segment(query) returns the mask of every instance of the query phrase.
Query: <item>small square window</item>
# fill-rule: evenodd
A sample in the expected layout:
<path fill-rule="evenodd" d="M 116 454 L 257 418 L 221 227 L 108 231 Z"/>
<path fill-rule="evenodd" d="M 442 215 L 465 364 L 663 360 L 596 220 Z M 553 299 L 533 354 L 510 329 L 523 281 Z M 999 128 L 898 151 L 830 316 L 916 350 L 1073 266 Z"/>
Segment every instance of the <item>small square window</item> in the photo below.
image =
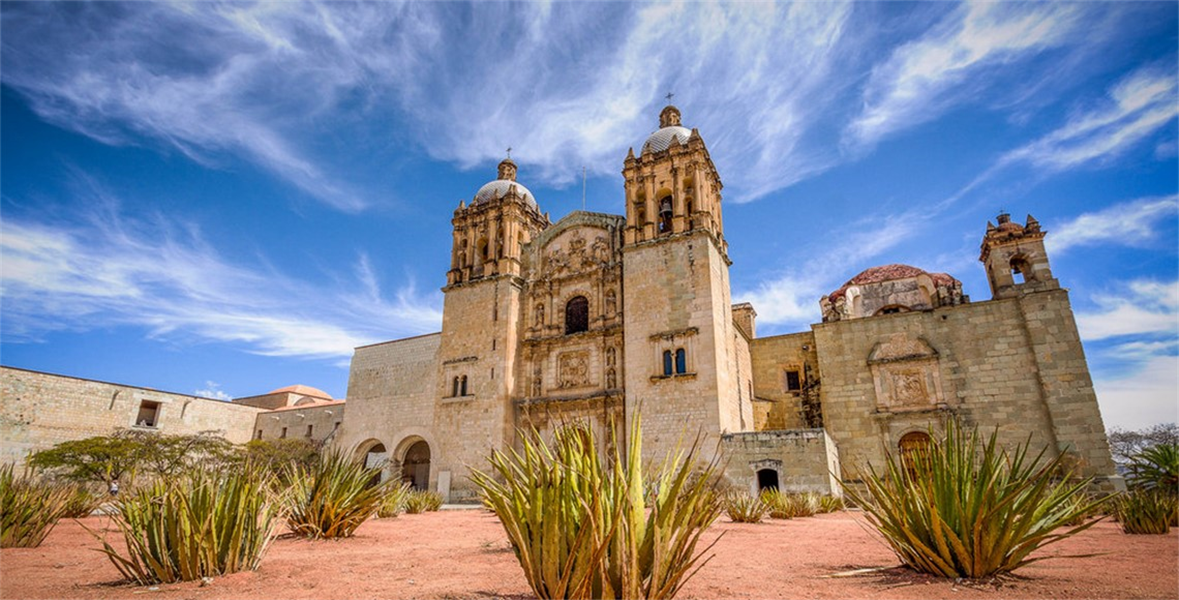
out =
<path fill-rule="evenodd" d="M 135 424 L 141 427 L 157 427 L 161 403 L 145 400 L 141 402 Z"/>
<path fill-rule="evenodd" d="M 305 437 L 310 438 L 313 436 L 313 425 L 309 424 L 306 429 Z"/>
<path fill-rule="evenodd" d="M 796 370 L 789 370 L 785 372 L 786 391 L 800 391 L 802 387 L 801 384 L 800 372 Z"/>
<path fill-rule="evenodd" d="M 259 439 L 258 440 L 262 439 L 262 430 L 260 429 L 259 428 L 256 432 L 255 439 Z"/>
<path fill-rule="evenodd" d="M 281 438 L 285 439 L 287 436 L 287 427 L 283 427 L 281 430 L 280 437 Z"/>

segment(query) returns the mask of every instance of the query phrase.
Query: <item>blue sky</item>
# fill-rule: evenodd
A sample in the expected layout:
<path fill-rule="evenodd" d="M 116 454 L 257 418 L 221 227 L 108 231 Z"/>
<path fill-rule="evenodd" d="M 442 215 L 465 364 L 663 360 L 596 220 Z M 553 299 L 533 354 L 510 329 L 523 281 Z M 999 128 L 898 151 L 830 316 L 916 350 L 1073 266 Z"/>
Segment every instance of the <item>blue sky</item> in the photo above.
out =
<path fill-rule="evenodd" d="M 215 397 L 239 397 L 301 382 L 343 397 L 353 346 L 439 330 L 453 209 L 488 181 L 509 145 L 524 182 L 555 220 L 581 207 L 581 171 L 587 169 L 586 208 L 622 213 L 621 161 L 653 131 L 669 90 L 688 127 L 698 127 L 722 176 L 734 300 L 755 303 L 760 335 L 800 331 L 820 319 L 818 299 L 866 267 L 898 262 L 955 275 L 976 302 L 990 298 L 977 250 L 987 221 L 1004 208 L 1020 221 L 1031 212 L 1047 230 L 1052 271 L 1069 290 L 1107 425 L 1135 428 L 1176 419 L 1179 378 L 1179 5 L 1174 2 L 986 3 L 324 3 L 224 4 L 207 2 L 55 3 L 0 3 L 0 186 L 0 361 L 8 365 Z"/>

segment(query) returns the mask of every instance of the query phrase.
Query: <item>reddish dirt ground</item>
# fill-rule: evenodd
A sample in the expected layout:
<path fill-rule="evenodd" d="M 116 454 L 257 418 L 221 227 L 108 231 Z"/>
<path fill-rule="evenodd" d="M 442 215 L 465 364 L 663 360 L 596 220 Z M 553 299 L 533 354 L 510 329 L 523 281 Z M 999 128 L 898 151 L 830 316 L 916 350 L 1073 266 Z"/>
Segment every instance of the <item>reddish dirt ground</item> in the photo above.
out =
<path fill-rule="evenodd" d="M 97 542 L 74 521 L 62 522 L 39 548 L 0 550 L 0 599 L 69 598 L 321 599 L 388 598 L 532 598 L 531 593 L 495 516 L 483 510 L 456 510 L 367 522 L 348 540 L 312 542 L 288 537 L 275 540 L 258 571 L 219 577 L 203 587 L 197 582 L 146 587 L 120 582 L 116 569 L 97 551 Z M 746 524 L 731 523 L 724 517 L 704 536 L 708 542 L 723 534 L 711 552 L 716 555 L 684 588 L 679 598 L 989 598 L 1179 598 L 1179 530 L 1166 535 L 1123 535 L 1113 523 L 1103 522 L 1075 537 L 1040 551 L 1043 556 L 1102 554 L 1096 557 L 1044 560 L 1017 571 L 1017 575 L 986 581 L 953 581 L 918 575 L 899 567 L 888 547 L 863 526 L 862 515 L 844 512 L 803 519 Z M 81 521 L 95 531 L 107 525 L 105 517 L 90 517 Z M 828 577 L 833 574 L 878 567 L 876 571 L 854 576 Z"/>

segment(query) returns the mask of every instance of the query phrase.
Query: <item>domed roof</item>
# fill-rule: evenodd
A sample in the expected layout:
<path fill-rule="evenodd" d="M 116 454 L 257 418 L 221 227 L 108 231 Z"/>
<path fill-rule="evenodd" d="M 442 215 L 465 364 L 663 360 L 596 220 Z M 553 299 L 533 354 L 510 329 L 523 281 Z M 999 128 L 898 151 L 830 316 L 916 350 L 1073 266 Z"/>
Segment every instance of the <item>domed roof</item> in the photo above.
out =
<path fill-rule="evenodd" d="M 316 388 L 304 385 L 292 385 L 273 390 L 267 394 L 291 393 L 329 399 L 334 399 L 329 394 Z"/>
<path fill-rule="evenodd" d="M 518 182 L 504 179 L 498 179 L 489 182 L 482 186 L 475 195 L 472 205 L 490 201 L 502 197 L 507 194 L 510 189 L 514 187 L 516 194 L 522 197 L 530 206 L 537 207 L 537 204 L 533 195 L 527 188 Z"/>
<path fill-rule="evenodd" d="M 849 287 L 917 277 L 921 275 L 927 275 L 938 285 L 952 285 L 958 281 L 947 273 L 929 273 L 921 269 L 912 266 L 901 264 L 890 264 L 870 268 L 861 272 L 848 281 L 828 296 L 832 300 L 843 296 Z"/>
<path fill-rule="evenodd" d="M 691 135 L 691 131 L 683 126 L 675 125 L 663 127 L 650 135 L 642 147 L 642 153 L 650 152 L 658 152 L 666 150 L 670 145 L 673 138 L 677 138 L 680 144 L 686 143 Z"/>

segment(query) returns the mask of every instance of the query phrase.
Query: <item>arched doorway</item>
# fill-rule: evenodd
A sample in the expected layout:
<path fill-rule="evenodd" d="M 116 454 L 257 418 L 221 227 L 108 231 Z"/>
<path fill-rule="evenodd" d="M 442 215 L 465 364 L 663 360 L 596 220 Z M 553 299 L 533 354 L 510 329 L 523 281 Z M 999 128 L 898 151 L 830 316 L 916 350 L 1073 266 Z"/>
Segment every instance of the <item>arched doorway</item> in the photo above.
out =
<path fill-rule="evenodd" d="M 424 440 L 418 440 L 407 449 L 404 457 L 401 462 L 402 466 L 402 481 L 411 485 L 413 489 L 422 490 L 428 489 L 430 472 L 430 447 Z"/>
<path fill-rule="evenodd" d="M 381 469 L 381 472 L 373 477 L 369 485 L 377 485 L 385 478 L 386 468 L 388 461 L 388 452 L 385 446 L 380 441 L 375 441 L 367 447 L 359 457 L 365 468 L 374 468 Z"/>
<path fill-rule="evenodd" d="M 912 479 L 916 476 L 921 464 L 929 451 L 932 444 L 932 438 L 928 433 L 920 431 L 912 431 L 902 436 L 898 443 L 901 461 L 907 476 Z"/>
<path fill-rule="evenodd" d="M 760 492 L 771 490 L 779 490 L 779 478 L 777 470 L 766 468 L 757 471 L 758 488 Z"/>

